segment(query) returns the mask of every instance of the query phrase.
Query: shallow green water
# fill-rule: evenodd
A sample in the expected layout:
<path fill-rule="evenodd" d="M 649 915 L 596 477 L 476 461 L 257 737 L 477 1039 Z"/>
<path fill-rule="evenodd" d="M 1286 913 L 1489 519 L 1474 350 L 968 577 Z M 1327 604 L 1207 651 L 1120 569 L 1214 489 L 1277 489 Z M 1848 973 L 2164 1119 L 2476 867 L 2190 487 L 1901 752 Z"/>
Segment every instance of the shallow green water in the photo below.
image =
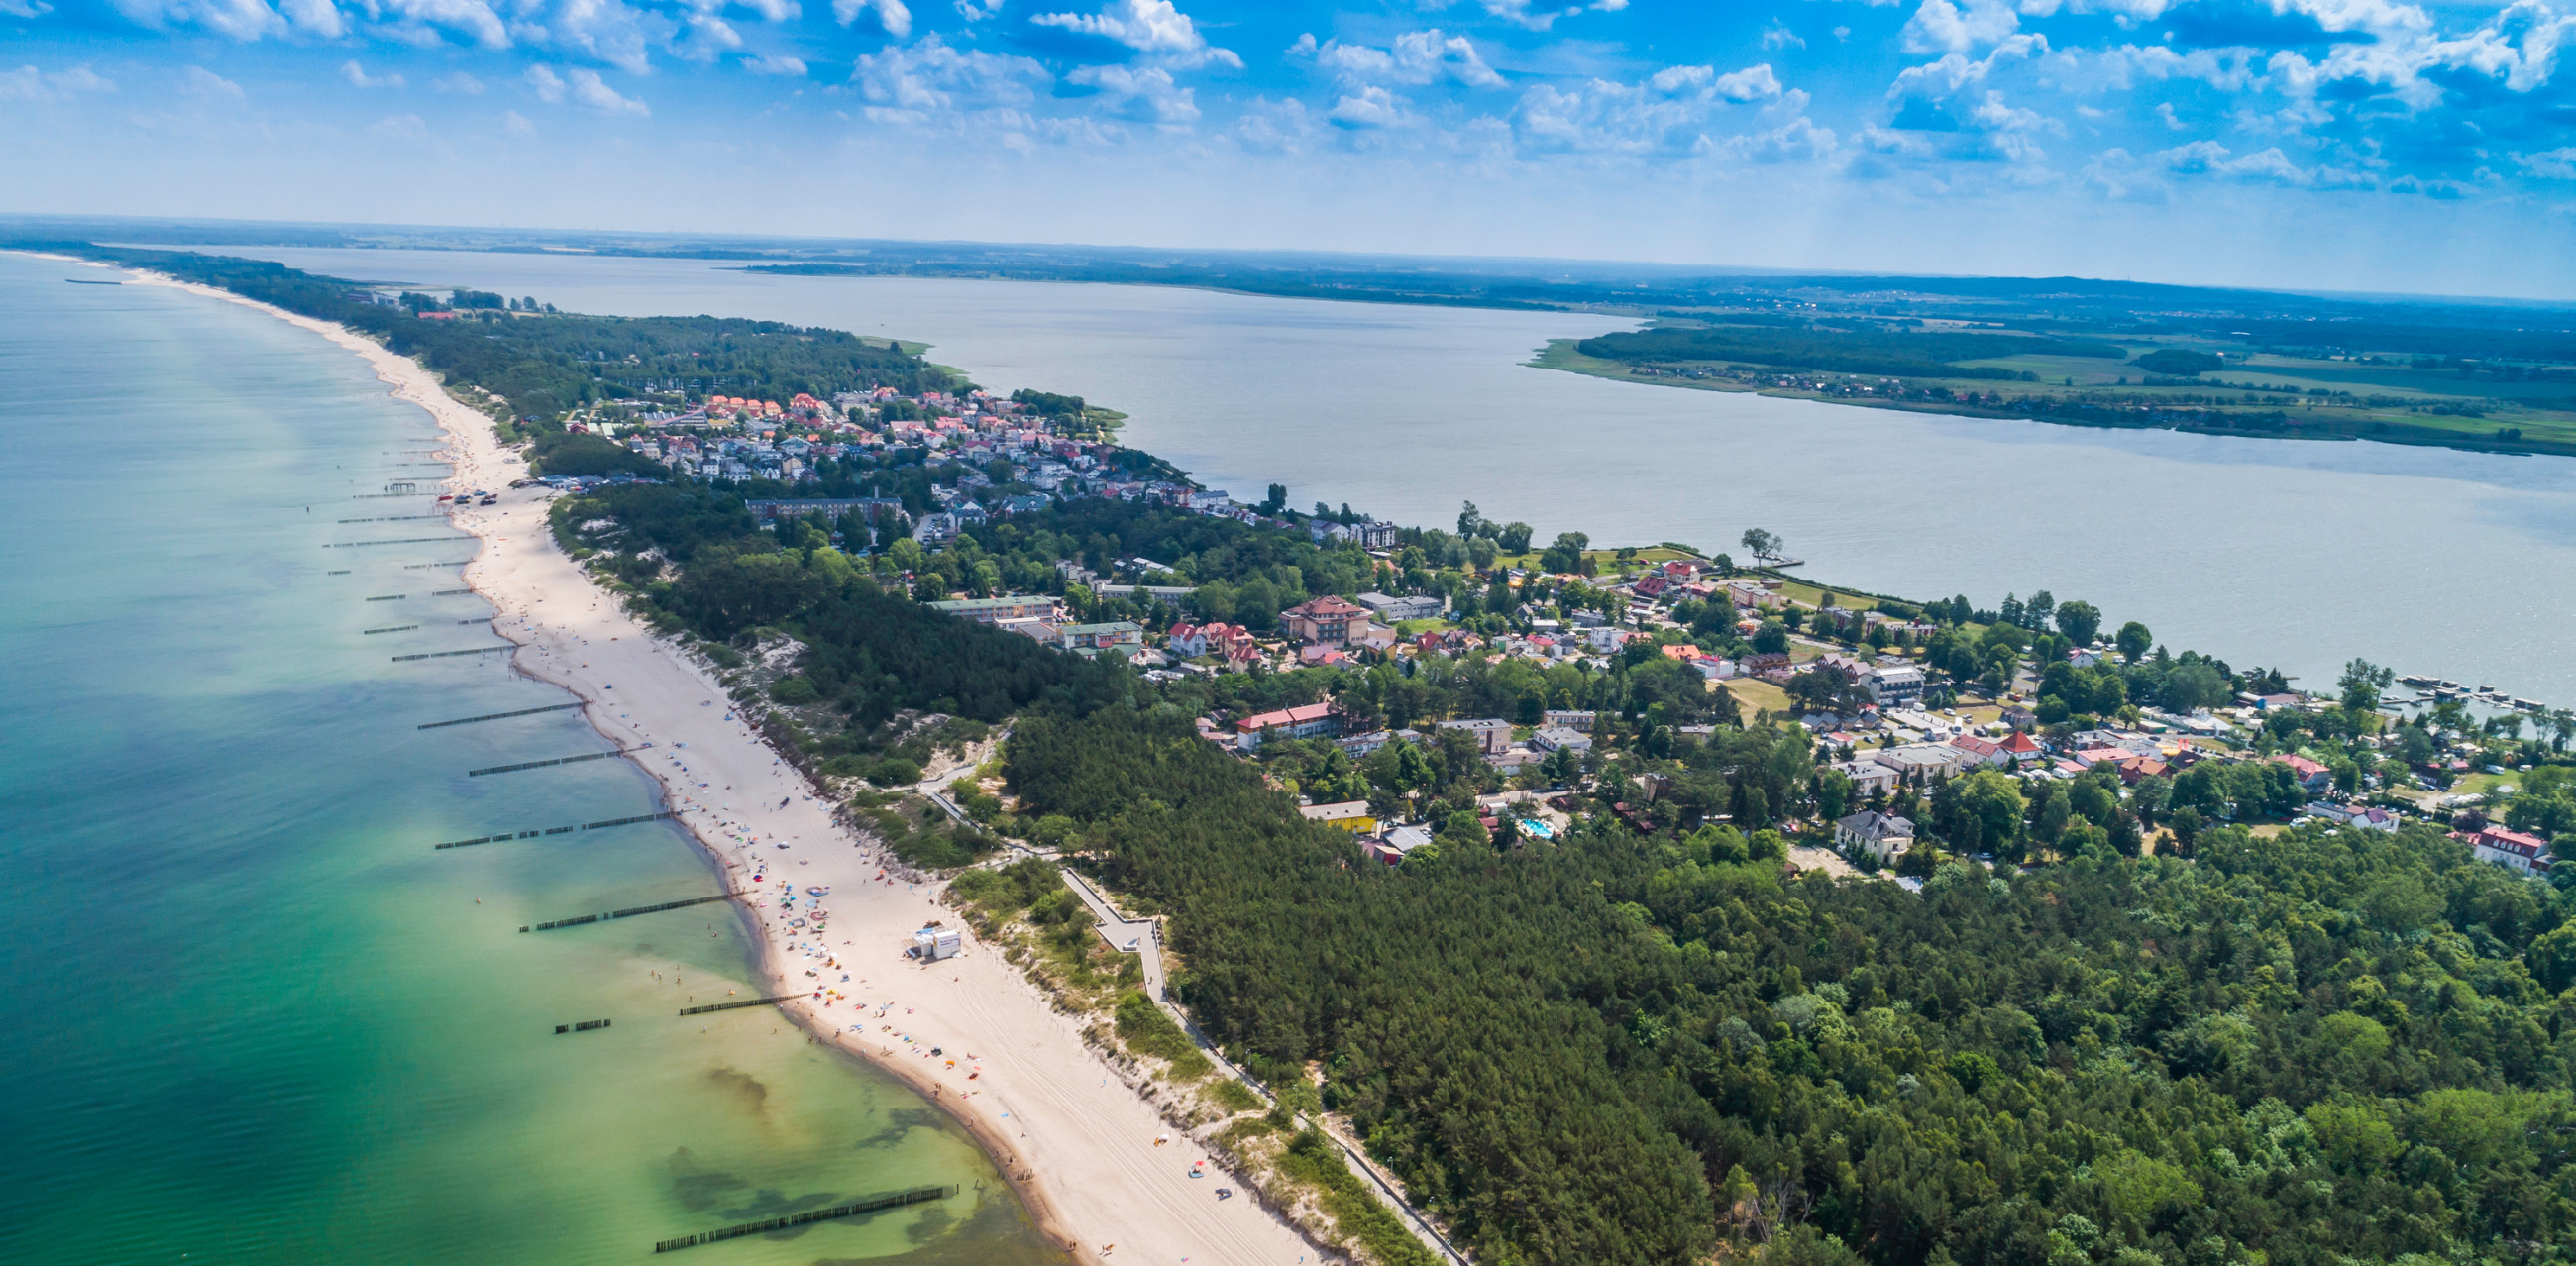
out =
<path fill-rule="evenodd" d="M 564 702 L 568 695 L 510 675 L 500 654 L 392 664 L 392 655 L 497 645 L 482 599 L 452 591 L 471 544 L 438 520 L 340 523 L 429 513 L 429 496 L 365 497 L 398 478 L 437 479 L 427 415 L 391 400 L 357 358 L 267 316 L 163 289 L 64 285 L 94 270 L 0 254 L 0 792 L 0 1071 L 0 1262 L 616 1262 L 648 1259 L 654 1240 L 926 1183 L 957 1183 L 960 1196 L 935 1204 L 687 1250 L 673 1262 L 1056 1262 L 973 1143 L 899 1082 L 809 1043 L 766 1009 L 681 1020 L 675 1010 L 748 979 L 750 942 L 732 907 L 720 904 L 548 934 L 518 934 L 523 923 L 715 892 L 712 870 L 673 827 L 655 824 L 436 852 L 432 842 L 646 813 L 659 807 L 650 780 L 617 760 L 469 779 L 467 769 L 605 749 L 574 712 L 421 731 L 420 723 Z M 612 1027 L 558 1037 L 553 1026 L 596 1018 Z"/>

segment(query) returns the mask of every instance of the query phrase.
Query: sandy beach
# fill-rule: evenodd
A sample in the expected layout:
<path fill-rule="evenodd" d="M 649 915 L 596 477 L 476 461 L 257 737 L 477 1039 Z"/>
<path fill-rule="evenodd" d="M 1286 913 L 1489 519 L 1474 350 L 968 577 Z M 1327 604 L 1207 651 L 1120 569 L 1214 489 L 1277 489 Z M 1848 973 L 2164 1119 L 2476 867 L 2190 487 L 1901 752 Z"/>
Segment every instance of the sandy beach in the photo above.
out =
<path fill-rule="evenodd" d="M 961 921 L 937 903 L 937 888 L 888 878 L 874 847 L 834 821 L 833 806 L 754 734 L 708 670 L 625 614 L 550 538 L 544 488 L 505 490 L 527 467 L 499 445 L 490 418 L 451 397 L 422 366 L 348 330 L 212 289 L 145 275 L 141 280 L 261 309 L 365 357 L 395 394 L 437 418 L 456 466 L 447 490 L 498 490 L 498 505 L 455 509 L 451 520 L 482 542 L 463 578 L 497 607 L 496 629 L 516 644 L 518 669 L 576 694 L 596 729 L 654 777 L 761 931 L 764 979 L 723 983 L 741 996 L 798 995 L 777 1008 L 803 1029 L 899 1075 L 965 1125 L 1012 1178 L 1042 1228 L 1083 1261 L 1277 1264 L 1318 1261 L 1318 1250 L 1246 1192 L 1220 1201 L 1214 1189 L 1235 1184 L 1082 1040 L 1074 1020 L 968 930 L 961 957 L 925 966 L 903 956 L 914 931 L 932 920 Z M 673 1007 L 719 999 L 706 984 L 674 985 Z M 816 905 L 828 915 L 819 934 L 811 926 Z M 1207 1177 L 1189 1176 L 1200 1159 L 1210 1161 Z"/>

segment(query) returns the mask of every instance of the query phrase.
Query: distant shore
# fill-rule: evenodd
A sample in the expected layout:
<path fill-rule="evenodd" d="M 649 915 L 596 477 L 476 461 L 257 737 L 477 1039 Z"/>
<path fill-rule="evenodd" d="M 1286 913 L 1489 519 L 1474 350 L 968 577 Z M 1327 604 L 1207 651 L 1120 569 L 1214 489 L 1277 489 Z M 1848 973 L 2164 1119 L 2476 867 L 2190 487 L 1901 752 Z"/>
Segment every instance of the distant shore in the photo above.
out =
<path fill-rule="evenodd" d="M 2275 430 L 2198 424 L 2167 419 L 2127 421 L 2002 408 L 1845 396 L 1716 379 L 1634 374 L 1627 363 L 1585 356 L 1575 346 L 1580 339 L 1552 339 L 1524 365 L 1633 385 L 1734 394 L 1752 394 L 1852 407 L 1939 416 L 2018 421 L 2103 430 L 2161 430 L 2239 439 L 2382 443 L 2514 456 L 2576 456 L 2576 448 L 2541 440 L 2507 440 L 2433 427 L 2383 423 L 2371 430 L 2366 424 L 2324 416 L 2325 410 L 2302 410 L 2299 422 Z M 1986 390 L 2030 394 L 2036 384 L 1999 382 L 1983 384 Z M 1812 375 L 1812 371 L 1777 369 L 1782 377 Z M 2212 390 L 2231 389 L 2212 383 Z"/>
<path fill-rule="evenodd" d="M 495 630 L 516 645 L 517 670 L 574 694 L 592 725 L 653 778 L 761 934 L 756 993 L 802 995 L 776 1006 L 797 1027 L 892 1073 L 959 1122 L 992 1160 L 1043 1234 L 1079 1261 L 1095 1262 L 1106 1244 L 1155 1260 L 1270 1263 L 1320 1256 L 1319 1249 L 1253 1199 L 1219 1202 L 1185 1169 L 1203 1155 L 1085 1041 L 1075 1022 L 997 953 L 985 953 L 969 931 L 966 955 L 928 967 L 901 958 L 914 928 L 959 916 L 937 903 L 941 887 L 878 880 L 889 861 L 835 818 L 835 808 L 740 721 L 722 684 L 692 656 L 627 616 L 551 539 L 544 489 L 503 490 L 528 474 L 523 459 L 500 446 L 491 418 L 450 395 L 426 368 L 346 329 L 202 285 L 136 272 L 137 280 L 261 310 L 364 357 L 396 397 L 426 409 L 444 430 L 455 469 L 447 487 L 497 491 L 496 506 L 452 509 L 450 520 L 482 543 L 462 579 L 496 606 Z M 833 944 L 809 956 L 810 934 L 762 906 L 789 892 L 799 902 L 822 887 Z M 702 1027 L 755 1022 L 759 1010 L 746 1008 Z M 699 998 L 674 978 L 674 1008 Z M 1169 1136 L 1182 1145 L 1156 1150 L 1155 1136 Z"/>

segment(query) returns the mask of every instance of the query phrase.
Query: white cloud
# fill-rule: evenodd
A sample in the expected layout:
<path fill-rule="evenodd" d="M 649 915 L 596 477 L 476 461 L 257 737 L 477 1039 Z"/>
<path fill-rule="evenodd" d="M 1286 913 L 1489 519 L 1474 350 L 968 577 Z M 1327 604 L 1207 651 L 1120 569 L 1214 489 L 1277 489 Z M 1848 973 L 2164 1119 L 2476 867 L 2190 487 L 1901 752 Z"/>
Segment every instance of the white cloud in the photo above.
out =
<path fill-rule="evenodd" d="M 1485 63 L 1469 39 L 1433 28 L 1400 35 L 1385 49 L 1330 40 L 1318 46 L 1310 33 L 1290 48 L 1292 54 L 1312 57 L 1318 65 L 1357 82 L 1395 82 L 1424 85 L 1445 77 L 1472 87 L 1499 87 L 1505 81 Z"/>
<path fill-rule="evenodd" d="M 1190 17 L 1178 11 L 1172 0 L 1114 0 L 1099 14 L 1051 13 L 1036 15 L 1032 23 L 1111 39 L 1138 51 L 1188 68 L 1216 62 L 1240 69 L 1244 63 L 1236 53 L 1209 44 Z"/>
<path fill-rule="evenodd" d="M 685 34 L 671 46 L 673 54 L 687 61 L 711 62 L 744 46 L 743 38 L 730 24 L 711 14 L 693 14 L 685 19 Z"/>
<path fill-rule="evenodd" d="M 1402 100 L 1381 87 L 1371 85 L 1362 88 L 1355 94 L 1342 96 L 1325 116 L 1334 123 L 1348 128 L 1371 129 L 1397 126 L 1410 120 Z"/>
<path fill-rule="evenodd" d="M 592 109 L 609 114 L 628 114 L 649 118 L 650 110 L 642 101 L 623 96 L 606 83 L 597 71 L 576 68 L 568 72 L 573 100 Z"/>
<path fill-rule="evenodd" d="M 1731 102 L 1745 103 L 1776 98 L 1782 94 L 1782 87 L 1771 67 L 1766 63 L 1717 77 L 1713 84 L 1718 95 Z"/>
<path fill-rule="evenodd" d="M 284 19 L 261 0 L 110 0 L 116 9 L 137 24 L 157 28 L 199 26 L 232 39 L 246 41 L 285 31 Z"/>
<path fill-rule="evenodd" d="M 1514 112 L 1514 128 L 1524 144 L 1549 149 L 1637 153 L 1704 148 L 1712 143 L 1702 130 L 1727 105 L 1782 98 L 1785 92 L 1768 63 L 1721 75 L 1708 65 L 1668 67 L 1633 85 L 1598 79 L 1568 89 L 1543 84 L 1526 92 Z M 1803 106 L 1802 94 L 1788 106 Z"/>
<path fill-rule="evenodd" d="M 383 118 L 369 128 L 369 134 L 377 138 L 417 143 L 428 140 L 428 127 L 419 116 L 412 114 L 403 114 Z"/>
<path fill-rule="evenodd" d="M 1964 54 L 1980 45 L 1998 43 L 2013 35 L 2018 28 L 2019 17 L 2005 0 L 1968 0 L 1965 9 L 1947 0 L 1924 0 L 1903 31 L 1906 52 Z"/>
<path fill-rule="evenodd" d="M 1297 154 L 1318 133 L 1319 126 L 1305 104 L 1293 98 L 1275 101 L 1258 96 L 1238 117 L 1235 132 L 1238 139 L 1250 149 Z"/>
<path fill-rule="evenodd" d="M 367 11 L 393 19 L 391 33 L 414 42 L 438 43 L 443 30 L 490 50 L 510 47 L 512 42 L 505 21 L 485 0 L 368 0 Z M 542 4 L 528 3 L 524 9 L 531 21 L 542 14 Z M 543 27 L 530 26 L 530 37 L 542 39 L 546 32 Z"/>
<path fill-rule="evenodd" d="M 1067 82 L 1098 89 L 1112 105 L 1128 107 L 1167 130 L 1183 130 L 1201 116 L 1191 89 L 1178 87 L 1168 71 L 1160 67 L 1148 67 L 1140 70 L 1119 66 L 1082 66 L 1066 75 Z"/>
<path fill-rule="evenodd" d="M 332 0 L 280 0 L 280 8 L 289 24 L 298 31 L 324 39 L 338 39 L 346 33 L 347 24 Z"/>
<path fill-rule="evenodd" d="M 1891 98 L 1913 95 L 1937 98 L 1946 96 L 1966 86 L 1982 82 L 2003 62 L 2045 54 L 2049 48 L 2045 37 L 2037 34 L 2018 34 L 2006 38 L 1984 58 L 1972 60 L 1957 52 L 1949 53 L 1933 62 L 1908 68 L 1900 72 L 1887 95 Z"/>
<path fill-rule="evenodd" d="M 737 6 L 751 10 L 767 21 L 774 23 L 782 23 L 794 20 L 801 15 L 801 7 L 793 0 L 732 0 Z M 717 0 L 704 0 L 712 5 Z"/>
<path fill-rule="evenodd" d="M 742 60 L 742 68 L 756 75 L 800 78 L 806 76 L 809 68 L 805 62 L 795 57 L 782 56 L 757 56 L 747 57 Z"/>
<path fill-rule="evenodd" d="M 603 113 L 649 116 L 649 108 L 641 101 L 623 96 L 605 82 L 598 72 L 584 68 L 571 69 L 560 75 L 550 67 L 540 64 L 529 68 L 525 77 L 540 100 L 552 104 L 561 103 L 568 99 Z"/>
<path fill-rule="evenodd" d="M 1772 22 L 1763 32 L 1760 41 L 1763 48 L 1773 50 L 1784 48 L 1805 48 L 1807 42 L 1775 17 Z"/>
<path fill-rule="evenodd" d="M 0 15 L 29 19 L 37 18 L 52 10 L 53 6 L 41 0 L 0 0 Z"/>
<path fill-rule="evenodd" d="M 681 26 L 662 13 L 632 8 L 621 0 L 557 0 L 550 24 L 543 29 L 555 47 L 584 54 L 638 75 L 649 70 L 649 49 L 669 43 Z"/>
<path fill-rule="evenodd" d="M 1697 148 L 1699 153 L 1740 161 L 1767 163 L 1832 159 L 1839 150 L 1838 137 L 1833 130 L 1819 126 L 1801 113 L 1776 128 L 1715 141 L 1704 140 Z"/>
<path fill-rule="evenodd" d="M 384 87 L 399 88 L 405 86 L 405 80 L 399 73 L 380 76 L 370 76 L 356 60 L 350 60 L 343 63 L 339 71 L 341 78 L 352 86 L 364 89 Z"/>
<path fill-rule="evenodd" d="M 35 66 L 23 66 L 16 71 L 0 72 L 0 100 L 51 102 L 67 101 L 86 93 L 107 93 L 116 91 L 114 84 L 83 65 L 56 72 L 40 72 Z"/>
<path fill-rule="evenodd" d="M 153 29 L 196 27 L 239 41 L 295 35 L 328 40 L 343 39 L 353 31 L 351 17 L 329 0 L 229 0 L 109 0 L 116 10 L 134 23 Z M 411 43 L 438 43 L 443 30 L 492 49 L 511 45 L 505 22 L 486 0 L 358 0 L 362 18 L 381 36 Z M 513 0 L 514 10 L 533 38 L 543 38 L 546 0 Z M 551 0 L 578 22 L 583 0 Z M 48 6 L 33 2 L 32 7 L 40 12 Z"/>
<path fill-rule="evenodd" d="M 485 91 L 484 83 L 472 75 L 464 72 L 456 72 L 434 80 L 432 86 L 437 91 L 459 93 L 469 95 L 478 95 Z"/>
<path fill-rule="evenodd" d="M 1024 131 L 1028 121 L 1018 113 L 1034 101 L 1036 88 L 1053 83 L 1053 75 L 1035 60 L 974 50 L 957 51 L 934 33 L 909 46 L 893 46 L 857 59 L 855 78 L 872 121 L 923 124 L 943 117 L 952 121 L 972 116 Z"/>
<path fill-rule="evenodd" d="M 836 20 L 843 26 L 851 26 L 862 13 L 872 13 L 881 29 L 890 37 L 900 40 L 909 36 L 912 25 L 912 15 L 903 0 L 834 0 L 833 9 Z"/>
<path fill-rule="evenodd" d="M 503 122 L 503 129 L 506 135 L 520 139 L 534 139 L 537 134 L 537 130 L 531 121 L 514 110 L 505 111 Z"/>
<path fill-rule="evenodd" d="M 182 75 L 181 89 L 193 95 L 234 100 L 244 100 L 245 94 L 238 84 L 200 66 L 189 65 Z"/>
<path fill-rule="evenodd" d="M 2514 156 L 2518 164 L 2534 175 L 2553 180 L 2576 180 L 2576 145 L 2533 154 Z"/>
<path fill-rule="evenodd" d="M 1561 8 L 1540 8 L 1535 0 L 1481 0 L 1482 6 L 1488 14 L 1534 30 L 1548 30 L 1556 21 L 1589 11 L 1616 12 L 1626 9 L 1629 0 L 1597 0 L 1590 4 L 1575 3 Z"/>

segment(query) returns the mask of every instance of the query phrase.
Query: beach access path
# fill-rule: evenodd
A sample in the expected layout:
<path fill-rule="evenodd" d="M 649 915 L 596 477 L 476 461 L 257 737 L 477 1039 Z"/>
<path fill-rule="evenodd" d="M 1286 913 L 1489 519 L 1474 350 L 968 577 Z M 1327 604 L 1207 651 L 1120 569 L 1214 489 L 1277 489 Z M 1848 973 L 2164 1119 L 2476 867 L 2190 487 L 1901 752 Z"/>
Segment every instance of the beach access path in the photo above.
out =
<path fill-rule="evenodd" d="M 1040 1226 L 1080 1260 L 1284 1265 L 1320 1260 L 1318 1249 L 1247 1193 L 1219 1201 L 1220 1159 L 1165 1123 L 1037 986 L 968 931 L 962 956 L 928 965 L 904 957 L 913 932 L 932 920 L 961 921 L 937 903 L 938 887 L 882 876 L 890 861 L 834 819 L 833 809 L 737 715 L 721 684 L 698 662 L 630 617 L 554 543 L 546 519 L 548 489 L 503 490 L 495 506 L 456 509 L 452 521 L 482 542 L 463 578 L 496 606 L 495 628 L 516 644 L 519 670 L 573 692 L 596 728 L 660 782 L 668 803 L 720 868 L 761 934 L 763 978 L 731 983 L 738 997 L 800 995 L 777 1008 L 805 1030 L 900 1076 L 964 1124 L 1012 1179 Z M 261 309 L 365 357 L 397 397 L 427 409 L 445 430 L 455 467 L 448 488 L 500 490 L 528 473 L 522 460 L 499 445 L 491 418 L 451 397 L 424 367 L 347 330 L 214 289 L 140 274 L 139 279 Z M 791 889 L 800 908 L 816 886 L 829 917 L 823 936 L 795 926 L 777 900 Z M 673 1017 L 653 1022 L 700 1025 L 719 1041 L 728 1026 L 675 1015 L 689 1001 L 723 1000 L 704 982 L 673 986 Z M 1203 1158 L 1209 1176 L 1189 1176 Z"/>

